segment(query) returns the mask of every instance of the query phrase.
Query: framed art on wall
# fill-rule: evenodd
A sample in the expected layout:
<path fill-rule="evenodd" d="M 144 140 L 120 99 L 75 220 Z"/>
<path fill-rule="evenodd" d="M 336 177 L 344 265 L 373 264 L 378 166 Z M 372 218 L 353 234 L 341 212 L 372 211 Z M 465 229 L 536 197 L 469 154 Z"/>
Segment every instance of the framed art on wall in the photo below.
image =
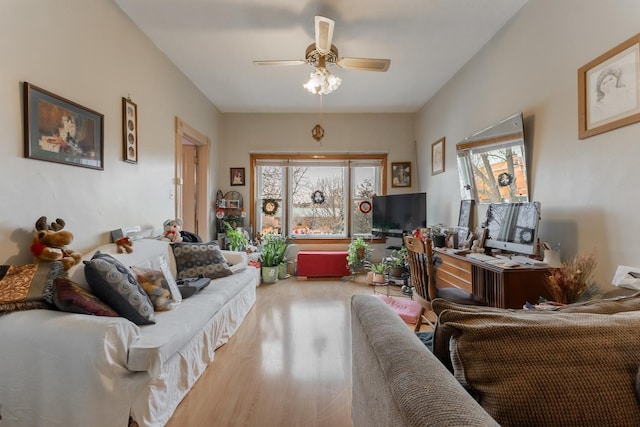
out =
<path fill-rule="evenodd" d="M 440 173 L 444 172 L 445 156 L 445 137 L 443 137 L 431 145 L 431 155 L 432 171 L 432 175 L 440 174 Z"/>
<path fill-rule="evenodd" d="M 24 132 L 24 157 L 29 158 L 101 170 L 104 170 L 104 141 L 103 114 L 99 113 L 26 82 L 23 83 Z"/>
<path fill-rule="evenodd" d="M 245 184 L 245 168 L 230 168 L 230 185 L 233 186 L 244 186 Z"/>
<path fill-rule="evenodd" d="M 125 162 L 133 163 L 137 163 L 138 159 L 138 143 L 137 120 L 137 105 L 131 101 L 131 99 L 122 97 L 123 125 L 123 158 Z"/>
<path fill-rule="evenodd" d="M 578 74 L 579 140 L 595 135 L 640 121 L 640 33 L 601 55 L 579 69 Z"/>
<path fill-rule="evenodd" d="M 411 162 L 396 162 L 392 164 L 392 187 L 411 187 Z"/>

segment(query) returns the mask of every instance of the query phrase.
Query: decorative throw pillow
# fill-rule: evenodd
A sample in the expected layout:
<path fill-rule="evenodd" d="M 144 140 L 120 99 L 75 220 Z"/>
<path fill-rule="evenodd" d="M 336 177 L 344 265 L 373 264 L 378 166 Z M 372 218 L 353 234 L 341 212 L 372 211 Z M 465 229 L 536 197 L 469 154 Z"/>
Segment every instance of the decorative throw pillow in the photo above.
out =
<path fill-rule="evenodd" d="M 494 307 L 480 306 L 459 304 L 439 298 L 432 300 L 432 308 L 438 318 L 434 333 L 433 352 L 443 364 L 452 370 L 449 346 L 452 331 L 446 327 L 446 323 L 441 317 L 441 313 L 447 310 L 472 314 L 477 313 L 495 313 L 499 314 L 512 313 L 516 315 L 525 317 L 532 314 L 553 315 L 560 313 L 577 313 L 610 314 L 633 311 L 640 311 L 640 292 L 632 295 L 606 299 L 602 299 L 560 306 L 556 309 L 547 311 L 512 309 L 505 309 Z"/>
<path fill-rule="evenodd" d="M 57 278 L 54 282 L 53 302 L 59 310 L 66 312 L 100 316 L 119 317 L 118 313 L 90 292 L 66 278 Z"/>
<path fill-rule="evenodd" d="M 63 264 L 58 261 L 53 262 L 22 265 L 18 266 L 8 265 L 0 265 L 0 313 L 10 312 L 19 310 L 38 309 L 44 309 L 49 308 L 49 304 L 53 304 L 53 283 L 56 278 L 65 274 Z"/>
<path fill-rule="evenodd" d="M 233 274 L 224 257 L 219 247 L 216 242 L 202 243 L 185 243 L 181 242 L 171 244 L 176 264 L 177 275 L 178 279 L 200 277 L 206 277 L 213 279 L 229 276 Z"/>
<path fill-rule="evenodd" d="M 159 257 L 151 258 L 131 267 L 138 281 L 150 298 L 156 311 L 163 311 L 172 309 L 181 302 L 182 298 L 180 291 L 164 257 L 160 256 Z"/>
<path fill-rule="evenodd" d="M 637 337 L 640 326 L 640 312 L 633 311 L 610 315 L 560 312 L 552 314 L 535 311 L 526 315 L 521 313 L 469 312 L 446 310 L 441 313 L 442 321 L 453 331 L 450 346 L 455 376 L 499 424 L 505 426 L 544 425 L 636 425 L 640 419 L 640 411 L 635 390 L 637 370 L 639 366 L 640 342 Z"/>
<path fill-rule="evenodd" d="M 155 323 L 153 306 L 149 298 L 128 268 L 110 255 L 96 252 L 90 261 L 84 261 L 85 267 L 85 276 L 93 294 L 113 308 L 117 313 L 138 325 L 151 324 Z"/>

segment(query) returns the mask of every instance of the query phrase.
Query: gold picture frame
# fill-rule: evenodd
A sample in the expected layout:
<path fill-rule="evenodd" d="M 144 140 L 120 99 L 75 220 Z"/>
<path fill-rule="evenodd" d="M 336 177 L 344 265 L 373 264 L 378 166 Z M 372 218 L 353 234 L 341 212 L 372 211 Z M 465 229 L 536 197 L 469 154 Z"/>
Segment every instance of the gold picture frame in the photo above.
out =
<path fill-rule="evenodd" d="M 138 137 L 137 114 L 137 105 L 128 98 L 122 98 L 123 124 L 123 161 L 130 163 L 138 163 Z"/>
<path fill-rule="evenodd" d="M 436 175 L 445 172 L 445 136 L 431 144 L 431 157 L 432 175 Z"/>
<path fill-rule="evenodd" d="M 640 121 L 640 35 L 639 33 L 591 61 L 578 69 L 578 99 L 579 139 L 584 139 L 605 132 L 635 123 Z"/>
<path fill-rule="evenodd" d="M 392 175 L 392 187 L 411 187 L 411 162 L 394 162 L 391 169 Z"/>

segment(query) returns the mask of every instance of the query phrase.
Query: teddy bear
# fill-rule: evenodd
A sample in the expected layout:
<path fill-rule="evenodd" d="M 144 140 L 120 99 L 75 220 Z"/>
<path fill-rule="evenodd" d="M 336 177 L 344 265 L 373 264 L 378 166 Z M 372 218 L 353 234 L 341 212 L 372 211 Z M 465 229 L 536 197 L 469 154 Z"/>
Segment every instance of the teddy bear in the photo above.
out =
<path fill-rule="evenodd" d="M 117 246 L 117 252 L 120 253 L 125 253 L 123 252 L 129 253 L 133 252 L 133 242 L 130 238 L 125 236 L 120 238 L 115 241 L 115 243 Z"/>
<path fill-rule="evenodd" d="M 164 232 L 163 237 L 173 243 L 182 241 L 182 237 L 180 232 L 183 224 L 182 220 L 178 219 L 168 219 L 163 224 Z"/>
<path fill-rule="evenodd" d="M 72 250 L 66 246 L 73 241 L 73 233 L 63 229 L 65 225 L 65 221 L 59 218 L 50 224 L 47 224 L 47 218 L 43 215 L 35 222 L 34 239 L 30 249 L 36 262 L 47 261 L 61 261 L 66 270 L 79 263 L 82 256 L 80 253 Z"/>

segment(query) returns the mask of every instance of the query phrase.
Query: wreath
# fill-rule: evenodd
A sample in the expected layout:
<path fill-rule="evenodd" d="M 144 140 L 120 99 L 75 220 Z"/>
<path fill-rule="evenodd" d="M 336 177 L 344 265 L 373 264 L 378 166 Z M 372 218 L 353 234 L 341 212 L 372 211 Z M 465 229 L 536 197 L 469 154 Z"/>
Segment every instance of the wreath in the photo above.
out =
<path fill-rule="evenodd" d="M 360 212 L 367 214 L 371 211 L 372 207 L 372 206 L 371 202 L 365 200 L 360 202 L 359 207 Z"/>
<path fill-rule="evenodd" d="M 279 204 L 277 200 L 273 199 L 263 199 L 262 206 L 262 211 L 265 215 L 269 215 L 270 216 L 275 215 L 279 207 Z"/>
<path fill-rule="evenodd" d="M 314 204 L 323 204 L 325 201 L 325 197 L 322 191 L 318 190 L 316 190 L 311 196 L 311 200 L 312 200 Z"/>
<path fill-rule="evenodd" d="M 506 172 L 504 172 L 498 175 L 498 184 L 503 187 L 504 187 L 508 186 L 512 184 L 514 179 L 513 175 Z"/>

